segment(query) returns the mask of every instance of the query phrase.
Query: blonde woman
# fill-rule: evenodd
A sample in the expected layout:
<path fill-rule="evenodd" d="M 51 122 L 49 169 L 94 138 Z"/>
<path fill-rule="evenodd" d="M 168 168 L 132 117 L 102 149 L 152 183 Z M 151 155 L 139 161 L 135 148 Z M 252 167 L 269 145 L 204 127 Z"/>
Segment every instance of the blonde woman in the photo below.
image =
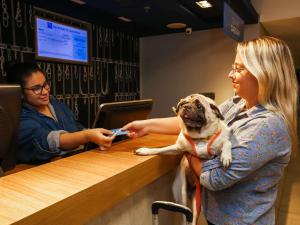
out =
<path fill-rule="evenodd" d="M 231 139 L 233 160 L 229 168 L 225 170 L 220 163 L 219 158 L 200 162 L 198 158 L 191 156 L 192 169 L 199 175 L 201 184 L 204 188 L 202 199 L 203 210 L 209 224 L 219 225 L 224 224 L 275 224 L 275 211 L 274 207 L 277 194 L 279 181 L 283 174 L 284 169 L 289 162 L 292 151 L 296 154 L 297 144 L 297 123 L 296 119 L 297 101 L 297 83 L 293 61 L 289 48 L 283 41 L 272 37 L 264 37 L 238 43 L 236 58 L 228 76 L 232 81 L 232 85 L 236 96 L 223 103 L 220 108 L 226 122 L 232 131 Z M 137 121 L 128 124 L 123 128 L 130 132 L 130 137 L 137 137 L 149 133 L 163 133 L 176 134 L 179 130 L 177 118 L 166 118 Z"/>

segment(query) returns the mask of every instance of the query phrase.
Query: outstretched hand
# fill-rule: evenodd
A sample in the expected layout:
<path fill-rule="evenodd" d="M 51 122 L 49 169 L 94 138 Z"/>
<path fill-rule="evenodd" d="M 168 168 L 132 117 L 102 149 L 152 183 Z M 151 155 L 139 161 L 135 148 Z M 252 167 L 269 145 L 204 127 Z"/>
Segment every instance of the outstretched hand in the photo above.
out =
<path fill-rule="evenodd" d="M 147 134 L 148 134 L 146 123 L 146 120 L 138 120 L 129 123 L 122 127 L 121 130 L 125 130 L 128 131 L 128 137 L 133 138 L 135 138 L 143 136 Z"/>
<path fill-rule="evenodd" d="M 97 129 L 92 129 L 88 130 L 89 141 L 94 143 L 98 145 L 99 145 L 100 150 L 105 150 L 110 147 L 111 147 L 112 142 L 115 137 L 115 136 L 112 131 L 102 128 L 95 128 Z"/>

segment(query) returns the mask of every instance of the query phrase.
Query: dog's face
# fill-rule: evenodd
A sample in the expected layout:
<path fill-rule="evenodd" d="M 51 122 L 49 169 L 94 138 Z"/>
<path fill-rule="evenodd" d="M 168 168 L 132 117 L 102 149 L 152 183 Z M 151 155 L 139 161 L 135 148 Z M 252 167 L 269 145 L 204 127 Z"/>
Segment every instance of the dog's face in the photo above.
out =
<path fill-rule="evenodd" d="M 194 139 L 207 138 L 215 133 L 217 128 L 217 125 L 220 119 L 224 119 L 214 101 L 200 94 L 192 94 L 183 99 L 181 99 L 177 105 L 176 109 L 173 109 L 177 115 L 180 119 L 180 125 L 182 130 L 185 135 L 189 136 Z"/>

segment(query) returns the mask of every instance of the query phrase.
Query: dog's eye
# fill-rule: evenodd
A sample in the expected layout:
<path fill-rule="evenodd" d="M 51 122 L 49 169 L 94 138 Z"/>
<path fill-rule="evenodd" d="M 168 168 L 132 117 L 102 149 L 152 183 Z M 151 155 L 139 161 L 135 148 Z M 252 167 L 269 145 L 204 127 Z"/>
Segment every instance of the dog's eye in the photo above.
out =
<path fill-rule="evenodd" d="M 196 107 L 199 109 L 203 108 L 203 107 L 200 101 L 198 100 L 200 99 L 196 99 L 195 102 Z"/>

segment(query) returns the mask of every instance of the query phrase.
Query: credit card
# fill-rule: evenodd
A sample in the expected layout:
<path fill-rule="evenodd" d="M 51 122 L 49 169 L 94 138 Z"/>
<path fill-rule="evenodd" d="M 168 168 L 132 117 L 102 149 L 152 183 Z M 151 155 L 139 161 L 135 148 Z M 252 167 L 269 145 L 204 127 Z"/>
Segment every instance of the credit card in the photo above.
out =
<path fill-rule="evenodd" d="M 112 133 L 113 132 L 115 136 L 123 135 L 127 135 L 128 133 L 128 131 L 123 131 L 118 128 L 116 129 L 111 129 Z"/>

